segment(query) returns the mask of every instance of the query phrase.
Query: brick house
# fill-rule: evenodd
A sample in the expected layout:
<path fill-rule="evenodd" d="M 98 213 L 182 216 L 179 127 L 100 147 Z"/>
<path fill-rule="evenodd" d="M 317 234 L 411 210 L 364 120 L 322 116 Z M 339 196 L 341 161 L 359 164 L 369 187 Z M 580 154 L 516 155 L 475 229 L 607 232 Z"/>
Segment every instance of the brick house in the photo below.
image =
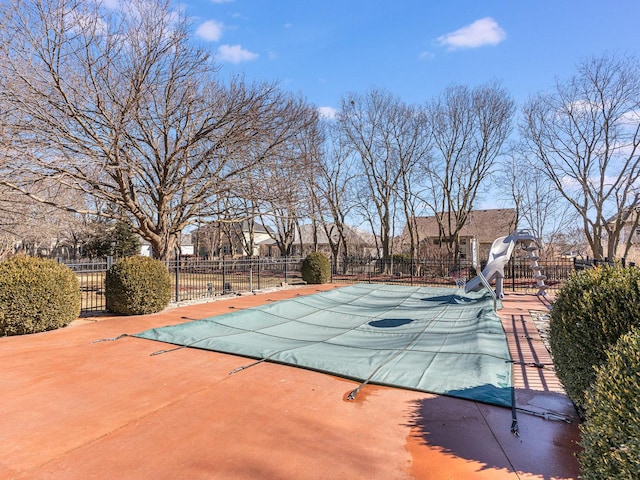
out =
<path fill-rule="evenodd" d="M 516 216 L 515 209 L 487 209 L 470 211 L 468 220 L 459 233 L 460 251 L 460 258 L 472 260 L 472 245 L 476 243 L 480 260 L 487 258 L 491 245 L 496 238 L 508 235 L 516 229 Z M 418 249 L 418 255 L 425 258 L 438 256 L 447 251 L 447 246 L 440 243 L 438 224 L 435 216 L 415 217 L 419 242 Z M 397 243 L 397 251 L 408 252 L 410 247 L 410 238 L 406 225 Z"/>
<path fill-rule="evenodd" d="M 332 255 L 328 238 L 323 227 L 318 225 L 314 234 L 313 224 L 300 225 L 300 233 L 296 232 L 296 236 L 292 251 L 292 255 L 304 256 L 313 251 L 319 251 L 328 256 Z M 376 257 L 377 255 L 375 240 L 373 234 L 349 226 L 345 226 L 345 235 L 348 246 L 348 253 L 352 256 L 365 257 L 369 256 Z M 333 232 L 333 240 L 337 242 L 338 232 Z M 333 231 L 331 224 L 328 230 Z"/>

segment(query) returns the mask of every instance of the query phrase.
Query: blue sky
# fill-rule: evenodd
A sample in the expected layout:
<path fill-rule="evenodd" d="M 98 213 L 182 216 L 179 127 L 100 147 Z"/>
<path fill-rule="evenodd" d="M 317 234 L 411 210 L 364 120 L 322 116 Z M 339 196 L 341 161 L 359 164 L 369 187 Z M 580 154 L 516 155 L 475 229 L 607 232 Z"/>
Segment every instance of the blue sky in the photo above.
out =
<path fill-rule="evenodd" d="M 640 0 L 450 0 L 446 1 L 424 0 L 183 0 L 181 4 L 193 19 L 194 37 L 215 52 L 222 75 L 244 74 L 248 80 L 278 81 L 284 89 L 301 94 L 311 102 L 327 111 L 338 108 L 342 95 L 353 91 L 362 93 L 373 87 L 384 88 L 409 103 L 421 103 L 438 95 L 450 84 L 474 85 L 495 80 L 501 81 L 520 105 L 533 93 L 553 87 L 556 78 L 565 78 L 575 72 L 575 65 L 584 57 L 614 52 L 637 54 L 640 46 Z"/>

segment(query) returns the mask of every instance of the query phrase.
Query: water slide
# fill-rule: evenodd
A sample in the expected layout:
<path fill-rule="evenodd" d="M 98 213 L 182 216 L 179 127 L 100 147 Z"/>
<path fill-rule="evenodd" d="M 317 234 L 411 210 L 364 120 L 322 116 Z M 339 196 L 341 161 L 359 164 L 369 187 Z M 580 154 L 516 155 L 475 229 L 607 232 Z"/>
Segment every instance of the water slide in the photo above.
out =
<path fill-rule="evenodd" d="M 517 243 L 522 242 L 526 243 L 525 249 L 530 253 L 527 258 L 531 260 L 531 267 L 535 273 L 534 278 L 537 282 L 538 294 L 543 294 L 546 287 L 544 283 L 545 276 L 540 273 L 540 268 L 537 264 L 538 257 L 533 252 L 538 249 L 536 238 L 526 231 L 517 231 L 509 235 L 498 238 L 493 242 L 491 246 L 487 263 L 481 274 L 468 281 L 465 286 L 465 291 L 467 292 L 480 290 L 493 281 L 495 281 L 495 294 L 499 299 L 504 297 L 503 289 L 504 269 L 510 258 Z"/>

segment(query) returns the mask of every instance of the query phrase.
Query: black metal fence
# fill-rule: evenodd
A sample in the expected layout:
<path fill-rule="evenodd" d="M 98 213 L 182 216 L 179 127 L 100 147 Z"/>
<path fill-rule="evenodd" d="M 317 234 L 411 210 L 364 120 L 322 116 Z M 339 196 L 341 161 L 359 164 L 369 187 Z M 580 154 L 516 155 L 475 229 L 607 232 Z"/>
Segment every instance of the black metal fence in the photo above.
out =
<path fill-rule="evenodd" d="M 301 258 L 273 258 L 204 260 L 196 258 L 178 259 L 170 261 L 167 265 L 173 280 L 174 301 L 178 302 L 224 295 L 255 291 L 287 284 L 302 283 L 300 268 Z"/>
<path fill-rule="evenodd" d="M 93 260 L 83 260 L 76 263 L 65 263 L 76 275 L 79 281 L 81 294 L 81 314 L 86 315 L 92 313 L 104 312 L 106 310 L 105 295 L 105 275 L 112 262 L 111 258 L 107 259 Z"/>
<path fill-rule="evenodd" d="M 181 258 L 168 262 L 167 266 L 172 279 L 173 302 L 181 302 L 211 298 L 222 295 L 230 295 L 276 287 L 285 284 L 303 284 L 300 269 L 302 258 L 273 258 L 204 260 L 196 258 Z M 442 259 L 408 260 L 350 258 L 331 262 L 332 268 L 331 283 L 390 283 L 421 286 L 452 286 L 461 285 L 475 276 L 475 269 L 467 262 L 455 262 Z M 113 259 L 66 264 L 77 274 L 82 294 L 82 315 L 106 312 L 105 291 L 105 275 Z M 505 268 L 504 291 L 538 291 L 529 262 L 521 258 L 512 258 Z M 555 259 L 551 261 L 538 260 L 551 291 L 558 288 L 575 269 L 573 259 Z"/>
<path fill-rule="evenodd" d="M 442 259 L 434 259 L 394 261 L 393 259 L 375 259 L 371 260 L 353 259 L 334 262 L 332 279 L 333 283 L 357 283 L 361 282 L 376 283 L 393 283 L 423 286 L 451 286 L 462 285 L 475 276 L 476 272 L 470 261 L 457 261 Z M 504 286 L 505 291 L 537 291 L 537 280 L 533 278 L 534 272 L 529 261 L 523 258 L 512 258 L 506 266 L 504 271 L 505 275 Z M 538 260 L 538 265 L 542 266 L 542 272 L 546 277 L 545 282 L 551 290 L 557 289 L 569 276 L 575 269 L 573 259 L 556 259 L 552 260 Z M 480 268 L 484 268 L 485 264 L 481 263 Z"/>
<path fill-rule="evenodd" d="M 587 257 L 583 259 L 574 259 L 574 264 L 575 270 L 583 270 L 596 267 L 600 265 L 607 265 L 609 266 L 620 265 L 623 267 L 629 266 L 630 267 L 634 267 L 636 266 L 634 262 L 630 262 L 627 264 L 626 260 L 623 258 L 617 261 L 608 259 L 600 260 Z"/>
<path fill-rule="evenodd" d="M 173 303 L 210 298 L 221 295 L 228 295 L 265 289 L 287 284 L 301 283 L 300 258 L 225 259 L 217 260 L 209 260 L 190 258 L 180 258 L 166 263 L 172 280 Z M 106 311 L 105 288 L 105 275 L 113 260 L 110 258 L 65 264 L 75 272 L 78 278 L 82 295 L 81 312 L 85 315 Z"/>

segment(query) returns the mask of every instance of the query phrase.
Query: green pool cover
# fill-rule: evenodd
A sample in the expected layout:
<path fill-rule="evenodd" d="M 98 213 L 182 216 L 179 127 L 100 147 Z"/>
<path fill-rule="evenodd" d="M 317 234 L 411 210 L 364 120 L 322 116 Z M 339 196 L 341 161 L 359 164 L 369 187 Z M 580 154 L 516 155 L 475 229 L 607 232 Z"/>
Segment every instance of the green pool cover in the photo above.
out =
<path fill-rule="evenodd" d="M 282 301 L 177 325 L 148 330 L 134 336 L 173 344 L 233 354 L 321 371 L 361 381 L 459 397 L 496 405 L 512 407 L 512 382 L 510 356 L 503 327 L 493 308 L 493 298 L 486 292 L 466 292 L 462 289 L 360 284 Z"/>

